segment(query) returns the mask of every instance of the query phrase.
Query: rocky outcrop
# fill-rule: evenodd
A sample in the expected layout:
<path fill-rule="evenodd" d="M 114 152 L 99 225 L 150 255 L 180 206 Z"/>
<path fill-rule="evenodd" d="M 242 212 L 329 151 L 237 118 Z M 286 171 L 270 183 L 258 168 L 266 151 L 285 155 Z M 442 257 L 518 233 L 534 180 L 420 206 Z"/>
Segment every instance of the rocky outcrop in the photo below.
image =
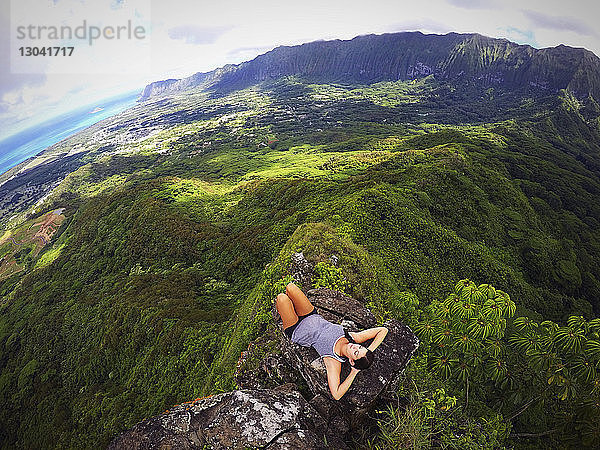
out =
<path fill-rule="evenodd" d="M 168 91 L 173 91 L 175 86 L 177 82 L 182 80 L 176 79 L 165 79 L 167 80 L 156 81 L 146 85 L 141 95 L 139 100 L 143 100 L 151 97 L 155 97 L 160 95 Z"/>
<path fill-rule="evenodd" d="M 189 449 L 201 449 L 207 446 L 214 449 L 237 448 L 265 448 L 270 449 L 293 448 L 324 448 L 327 436 L 325 422 L 313 407 L 296 391 L 285 392 L 274 390 L 237 390 L 177 406 L 163 415 L 145 420 L 121 435 L 110 444 L 109 449 L 152 449 L 156 448 Z"/>
<path fill-rule="evenodd" d="M 397 320 L 390 320 L 384 324 L 389 330 L 385 339 L 375 352 L 375 361 L 369 369 L 359 372 L 350 389 L 342 399 L 336 401 L 331 397 L 327 383 L 326 370 L 321 358 L 314 349 L 293 344 L 283 332 L 278 314 L 273 307 L 272 313 L 275 326 L 270 328 L 242 354 L 235 377 L 239 390 L 177 406 L 162 415 L 143 421 L 114 440 L 109 449 L 177 448 L 194 449 L 210 446 L 214 448 L 239 448 L 258 447 L 272 449 L 294 449 L 347 448 L 346 442 L 352 429 L 361 424 L 374 405 L 384 404 L 395 388 L 400 375 L 418 346 L 418 340 L 409 328 Z M 323 317 L 332 322 L 341 323 L 349 332 L 376 326 L 376 319 L 370 310 L 355 299 L 337 291 L 321 287 L 307 290 L 306 295 Z M 307 287 L 312 286 L 313 265 L 305 259 L 302 253 L 292 255 L 290 271 L 297 283 Z M 350 366 L 346 363 L 342 367 L 342 380 L 350 372 Z M 264 348 L 274 349 L 265 354 Z"/>
<path fill-rule="evenodd" d="M 222 68 L 209 72 L 199 72 L 189 77 L 178 79 L 170 79 L 153 82 L 147 85 L 143 91 L 138 101 L 142 101 L 151 97 L 156 97 L 166 93 L 167 94 L 173 94 L 180 91 L 184 91 L 191 88 L 198 87 L 213 80 L 229 68 L 231 64 Z"/>
<path fill-rule="evenodd" d="M 305 290 L 309 290 L 313 287 L 312 282 L 313 270 L 313 266 L 309 263 L 301 252 L 297 252 L 292 254 L 291 258 L 290 269 L 290 273 L 295 282 Z"/>

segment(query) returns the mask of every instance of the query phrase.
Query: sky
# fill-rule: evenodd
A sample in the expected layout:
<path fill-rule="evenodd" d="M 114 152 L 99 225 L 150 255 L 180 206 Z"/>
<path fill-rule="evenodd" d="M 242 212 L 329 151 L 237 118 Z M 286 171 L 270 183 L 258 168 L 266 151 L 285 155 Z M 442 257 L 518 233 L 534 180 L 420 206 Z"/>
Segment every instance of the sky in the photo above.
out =
<path fill-rule="evenodd" d="M 299 1 L 269 0 L 0 0 L 0 140 L 59 114 L 143 87 L 152 81 L 185 77 L 197 72 L 206 72 L 229 63 L 236 64 L 253 58 L 280 45 L 293 45 L 317 40 L 350 39 L 358 35 L 408 31 L 441 34 L 450 32 L 479 33 L 541 48 L 562 44 L 586 48 L 600 56 L 600 33 L 596 23 L 600 13 L 600 2 L 592 0 L 368 0 L 305 0 Z M 65 36 L 51 36 L 47 30 L 38 30 L 39 26 L 71 26 L 72 30 L 84 21 L 87 27 L 94 26 L 106 34 L 90 43 L 88 30 L 87 41 Z M 20 46 L 74 46 L 72 56 L 36 57 L 19 55 Z M 113 40 L 115 28 L 128 22 L 145 30 L 135 38 L 123 36 Z M 18 26 L 33 25 L 35 33 L 23 39 L 23 29 L 18 34 Z"/>

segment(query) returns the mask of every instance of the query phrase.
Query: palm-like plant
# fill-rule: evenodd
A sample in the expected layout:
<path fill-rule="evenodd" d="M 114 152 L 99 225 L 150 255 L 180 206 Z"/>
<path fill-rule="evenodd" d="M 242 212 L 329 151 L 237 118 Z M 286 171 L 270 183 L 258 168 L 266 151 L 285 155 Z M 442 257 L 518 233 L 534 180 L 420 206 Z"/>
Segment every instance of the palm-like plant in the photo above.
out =
<path fill-rule="evenodd" d="M 479 292 L 476 285 L 472 281 L 466 280 L 462 280 L 456 285 L 460 287 L 457 293 L 462 300 L 471 300 L 474 293 Z M 455 290 L 456 293 L 456 287 Z"/>
<path fill-rule="evenodd" d="M 497 296 L 496 289 L 492 286 L 488 284 L 482 284 L 478 286 L 478 290 L 484 294 L 487 300 L 488 299 L 493 299 Z"/>
<path fill-rule="evenodd" d="M 577 352 L 581 350 L 584 339 L 584 331 L 582 328 L 578 328 L 574 329 L 570 327 L 560 327 L 555 335 L 556 339 L 556 343 L 564 350 L 568 352 Z"/>
<path fill-rule="evenodd" d="M 543 321 L 539 327 L 539 332 L 537 335 L 539 338 L 540 345 L 545 348 L 553 348 L 556 338 L 556 333 L 559 329 L 559 325 L 551 321 Z"/>
<path fill-rule="evenodd" d="M 573 369 L 574 376 L 579 379 L 586 382 L 590 382 L 595 379 L 596 375 L 596 368 L 594 362 L 585 356 L 579 355 L 573 357 L 571 361 L 571 365 Z"/>
<path fill-rule="evenodd" d="M 558 332 L 559 327 L 556 323 L 549 320 L 547 320 L 540 323 L 540 328 L 541 328 L 548 334 L 552 335 L 556 333 L 557 330 Z"/>
<path fill-rule="evenodd" d="M 414 326 L 414 330 L 420 338 L 423 341 L 428 343 L 431 342 L 433 334 L 435 327 L 434 323 L 429 319 L 418 323 Z"/>
<path fill-rule="evenodd" d="M 492 358 L 487 361 L 485 367 L 488 374 L 494 381 L 499 382 L 505 377 L 508 370 L 507 365 L 505 360 L 498 358 Z"/>
<path fill-rule="evenodd" d="M 476 288 L 472 291 L 471 296 L 471 301 L 478 304 L 482 304 L 487 298 L 487 296 L 482 292 Z"/>
<path fill-rule="evenodd" d="M 540 350 L 541 346 L 537 335 L 530 333 L 523 335 L 513 335 L 509 337 L 509 342 L 524 353 L 531 355 L 536 352 Z"/>
<path fill-rule="evenodd" d="M 600 341 L 590 339 L 584 344 L 584 348 L 585 354 L 595 361 L 599 361 L 600 359 Z"/>
<path fill-rule="evenodd" d="M 568 327 L 572 328 L 573 329 L 581 329 L 587 332 L 589 328 L 588 329 L 588 324 L 583 316 L 577 316 L 573 315 L 575 316 L 570 316 L 567 321 Z"/>
<path fill-rule="evenodd" d="M 497 358 L 505 354 L 505 346 L 501 338 L 497 337 L 488 338 L 485 342 L 487 351 L 492 357 Z"/>
<path fill-rule="evenodd" d="M 454 348 L 463 353 L 467 353 L 473 351 L 477 346 L 477 342 L 467 333 L 462 333 L 456 336 L 453 344 Z"/>
<path fill-rule="evenodd" d="M 465 353 L 465 358 L 466 362 L 476 370 L 482 369 L 486 360 L 486 357 L 482 350 L 477 349 L 472 351 Z"/>
<path fill-rule="evenodd" d="M 457 318 L 457 319 L 453 321 L 452 325 L 455 330 L 457 334 L 464 334 L 468 332 L 468 327 L 470 320 L 468 317 L 464 317 L 460 318 Z"/>
<path fill-rule="evenodd" d="M 454 291 L 456 295 L 461 296 L 464 289 L 475 287 L 474 286 L 476 285 L 474 283 L 467 279 L 463 279 L 458 282 L 455 286 Z"/>
<path fill-rule="evenodd" d="M 589 324 L 589 329 L 596 333 L 596 334 L 600 334 L 600 318 L 596 318 L 589 321 L 588 326 Z"/>
<path fill-rule="evenodd" d="M 454 293 L 452 293 L 445 299 L 444 304 L 448 309 L 450 311 L 451 311 L 455 303 L 459 303 L 463 301 L 460 296 Z"/>
<path fill-rule="evenodd" d="M 483 389 L 501 390 L 503 399 L 513 399 L 512 403 L 526 401 L 517 411 L 517 416 L 537 401 L 545 401 L 550 394 L 569 403 L 579 398 L 600 397 L 600 319 L 586 320 L 581 316 L 571 316 L 563 327 L 549 320 L 539 323 L 529 317 L 518 317 L 512 321 L 517 306 L 507 293 L 488 284 L 477 285 L 469 280 L 461 280 L 455 286 L 454 291 L 442 302 L 434 301 L 425 310 L 422 319 L 414 329 L 424 342 L 431 342 L 431 353 L 428 357 L 430 367 L 440 376 L 464 383 L 464 390 L 467 406 L 469 392 L 472 386 Z M 507 320 L 511 320 L 513 326 L 507 329 Z"/>
<path fill-rule="evenodd" d="M 576 387 L 576 383 L 574 379 L 571 375 L 568 370 L 563 371 L 563 375 L 559 377 L 558 386 L 560 386 L 560 392 L 558 397 L 562 400 L 573 399 L 576 397 L 577 393 Z"/>
<path fill-rule="evenodd" d="M 489 299 L 484 302 L 482 309 L 482 314 L 491 320 L 499 320 L 503 313 L 504 303 L 499 297 L 498 299 L 494 298 L 495 299 Z"/>
<path fill-rule="evenodd" d="M 453 341 L 453 331 L 451 327 L 447 327 L 436 330 L 433 335 L 433 343 L 440 344 L 451 345 Z"/>
<path fill-rule="evenodd" d="M 473 370 L 473 369 L 469 363 L 464 359 L 459 359 L 457 362 L 456 366 L 456 370 L 457 374 L 459 380 L 466 383 L 469 379 Z"/>
<path fill-rule="evenodd" d="M 471 319 L 468 327 L 468 331 L 475 337 L 482 340 L 490 336 L 494 331 L 496 327 L 493 321 L 481 316 Z"/>
<path fill-rule="evenodd" d="M 449 306 L 443 303 L 435 302 L 434 307 L 434 313 L 438 318 L 443 319 L 447 319 L 449 318 L 451 314 L 451 310 Z"/>
<path fill-rule="evenodd" d="M 496 292 L 496 299 L 500 298 L 503 302 L 503 314 L 505 318 L 509 318 L 513 317 L 516 311 L 516 304 L 512 301 L 510 297 L 507 293 L 503 291 L 498 289 Z"/>
<path fill-rule="evenodd" d="M 600 395 L 597 394 L 585 399 L 579 404 L 578 411 L 581 418 L 581 422 L 578 427 L 581 431 L 582 439 L 582 444 L 587 448 L 600 448 Z"/>
<path fill-rule="evenodd" d="M 513 373 L 509 370 L 508 369 L 500 383 L 500 388 L 504 390 L 505 391 L 513 391 L 515 387 L 516 383 L 515 377 L 514 377 Z"/>
<path fill-rule="evenodd" d="M 528 317 L 519 317 L 514 320 L 514 325 L 517 329 L 518 330 L 522 332 L 535 332 L 538 326 L 538 324 L 532 319 Z"/>
<path fill-rule="evenodd" d="M 449 318 L 446 317 L 436 318 L 436 322 L 438 326 L 438 328 L 447 328 L 451 326 L 452 322 Z"/>
<path fill-rule="evenodd" d="M 441 351 L 430 361 L 433 369 L 441 376 L 444 378 L 449 378 L 452 373 L 452 368 L 457 361 L 456 359 L 453 359 L 448 351 Z"/>
<path fill-rule="evenodd" d="M 427 309 L 427 316 L 414 329 L 424 342 L 432 342 L 435 356 L 430 356 L 430 362 L 435 371 L 445 377 L 453 376 L 464 382 L 466 390 L 470 379 L 478 379 L 481 383 L 487 379 L 483 374 L 488 373 L 487 378 L 493 376 L 496 381 L 501 380 L 507 368 L 506 362 L 501 358 L 505 355 L 506 349 L 503 339 L 506 326 L 506 318 L 514 315 L 514 304 L 506 293 L 488 284 L 478 286 L 470 280 L 461 280 L 455 286 L 454 291 L 443 302 L 433 301 Z M 501 362 L 499 367 L 494 368 L 490 358 Z"/>
<path fill-rule="evenodd" d="M 592 385 L 592 389 L 591 391 L 593 394 L 600 395 L 600 375 L 597 373 L 596 377 L 592 380 L 591 385 Z"/>
<path fill-rule="evenodd" d="M 556 354 L 551 352 L 545 351 L 539 352 L 532 352 L 529 356 L 529 360 L 531 364 L 535 371 L 540 372 L 546 372 L 557 366 L 560 361 Z"/>
<path fill-rule="evenodd" d="M 467 299 L 466 301 L 458 302 L 454 303 L 451 312 L 460 318 L 472 318 L 477 314 L 476 309 L 476 305 Z"/>
<path fill-rule="evenodd" d="M 533 319 L 522 317 L 515 319 L 514 324 L 518 331 L 508 339 L 514 347 L 525 354 L 528 362 L 533 370 L 533 377 L 539 376 L 547 385 L 551 387 L 558 398 L 562 400 L 568 400 L 591 395 L 596 395 L 600 389 L 600 341 L 595 339 L 600 322 L 596 319 L 587 321 L 581 316 L 570 316 L 567 321 L 567 326 L 561 326 L 551 321 L 544 321 L 538 325 Z"/>

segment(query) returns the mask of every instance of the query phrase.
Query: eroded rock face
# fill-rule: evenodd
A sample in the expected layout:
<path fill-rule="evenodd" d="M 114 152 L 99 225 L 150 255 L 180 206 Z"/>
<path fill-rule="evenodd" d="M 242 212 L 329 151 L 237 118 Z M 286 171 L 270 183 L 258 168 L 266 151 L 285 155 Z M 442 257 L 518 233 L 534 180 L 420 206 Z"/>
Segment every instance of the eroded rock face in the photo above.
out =
<path fill-rule="evenodd" d="M 145 420 L 111 442 L 110 449 L 137 449 L 162 448 L 166 449 L 229 448 L 308 449 L 332 448 L 341 449 L 348 448 L 345 441 L 354 426 L 359 425 L 373 405 L 382 402 L 395 388 L 396 382 L 418 346 L 418 340 L 409 328 L 395 319 L 384 324 L 389 331 L 385 339 L 375 352 L 375 361 L 370 368 L 359 373 L 346 395 L 337 402 L 331 397 L 327 383 L 326 370 L 321 358 L 314 349 L 293 344 L 282 330 L 280 317 L 273 306 L 272 314 L 276 326 L 269 329 L 249 346 L 240 359 L 235 376 L 236 381 L 242 389 L 181 405 L 159 416 Z M 311 289 L 313 267 L 300 252 L 293 255 L 290 269 L 295 281 L 304 287 L 307 297 L 325 319 L 342 325 L 350 331 L 357 331 L 376 326 L 376 320 L 372 313 L 358 301 L 342 293 L 325 288 Z M 348 363 L 342 365 L 341 380 L 345 378 L 351 369 Z M 265 355 L 265 348 L 274 349 Z"/>
<path fill-rule="evenodd" d="M 269 353 L 264 356 L 262 349 L 270 345 L 279 341 L 277 335 L 281 332 L 275 328 L 271 328 L 250 344 L 247 351 L 242 352 L 234 378 L 237 385 L 240 389 L 263 389 L 274 388 L 283 384 L 290 383 L 296 384 L 302 379 L 297 371 L 280 352 Z M 246 361 L 249 357 L 259 362 Z M 249 365 L 253 369 L 248 369 Z"/>
<path fill-rule="evenodd" d="M 293 253 L 291 257 L 290 272 L 295 282 L 299 285 L 305 290 L 309 290 L 313 287 L 312 285 L 313 265 L 307 261 L 302 252 L 297 253 Z"/>
<path fill-rule="evenodd" d="M 152 448 L 199 449 L 209 446 L 216 449 L 231 448 L 324 448 L 326 424 L 321 417 L 297 391 L 257 390 L 238 390 L 195 401 L 190 404 L 179 405 L 166 413 L 143 421 L 118 437 L 110 444 L 109 449 L 148 449 Z"/>

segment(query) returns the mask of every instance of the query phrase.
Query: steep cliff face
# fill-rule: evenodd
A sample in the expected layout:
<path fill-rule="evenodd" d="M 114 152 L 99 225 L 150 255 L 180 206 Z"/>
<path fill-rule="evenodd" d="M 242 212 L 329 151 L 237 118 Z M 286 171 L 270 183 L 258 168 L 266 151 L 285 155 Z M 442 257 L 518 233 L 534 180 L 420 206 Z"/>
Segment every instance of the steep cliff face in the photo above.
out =
<path fill-rule="evenodd" d="M 170 79 L 154 82 L 147 85 L 142 93 L 140 98 L 143 99 L 160 95 L 167 92 L 171 93 L 188 89 L 200 85 L 212 76 L 216 71 L 208 73 L 197 73 L 189 77 L 181 79 Z"/>
<path fill-rule="evenodd" d="M 360 36 L 351 40 L 318 41 L 291 47 L 282 46 L 239 65 L 230 65 L 208 73 L 198 73 L 180 80 L 167 80 L 150 84 L 141 96 L 142 100 L 153 96 L 200 86 L 227 89 L 241 88 L 263 81 L 291 75 L 302 76 L 316 81 L 370 83 L 388 80 L 407 80 L 421 78 L 432 75 L 441 80 L 472 82 L 483 85 L 498 85 L 510 88 L 529 88 L 556 91 L 566 88 L 581 99 L 589 96 L 600 97 L 600 59 L 585 49 L 562 46 L 538 50 L 526 45 L 519 45 L 504 39 L 496 39 L 474 34 L 425 35 L 419 32 L 390 34 Z"/>

